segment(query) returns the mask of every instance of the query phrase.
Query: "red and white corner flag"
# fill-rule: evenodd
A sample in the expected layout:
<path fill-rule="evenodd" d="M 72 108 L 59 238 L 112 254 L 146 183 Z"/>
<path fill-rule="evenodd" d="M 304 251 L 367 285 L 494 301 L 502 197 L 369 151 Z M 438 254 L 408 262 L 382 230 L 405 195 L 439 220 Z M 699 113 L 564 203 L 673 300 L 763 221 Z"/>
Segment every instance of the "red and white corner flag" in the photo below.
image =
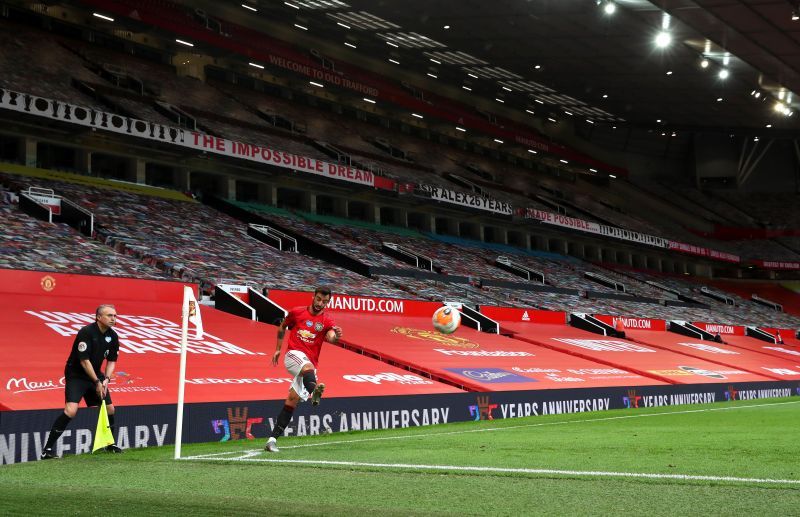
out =
<path fill-rule="evenodd" d="M 184 286 L 183 312 L 184 320 L 195 326 L 195 339 L 201 339 L 203 335 L 203 328 L 201 315 L 199 305 L 195 297 L 193 288 L 188 286 Z"/>

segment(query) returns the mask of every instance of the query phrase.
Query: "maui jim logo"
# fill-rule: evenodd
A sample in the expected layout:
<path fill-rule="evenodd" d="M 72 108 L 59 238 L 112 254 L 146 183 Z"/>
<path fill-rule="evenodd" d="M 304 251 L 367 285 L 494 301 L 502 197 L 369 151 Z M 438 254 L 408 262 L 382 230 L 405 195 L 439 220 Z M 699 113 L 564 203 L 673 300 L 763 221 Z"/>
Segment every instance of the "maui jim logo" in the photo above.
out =
<path fill-rule="evenodd" d="M 63 376 L 57 381 L 51 379 L 42 381 L 29 380 L 25 377 L 21 378 L 10 378 L 6 385 L 6 390 L 10 391 L 14 394 L 29 392 L 47 391 L 49 390 L 62 389 L 65 385 L 65 379 Z"/>

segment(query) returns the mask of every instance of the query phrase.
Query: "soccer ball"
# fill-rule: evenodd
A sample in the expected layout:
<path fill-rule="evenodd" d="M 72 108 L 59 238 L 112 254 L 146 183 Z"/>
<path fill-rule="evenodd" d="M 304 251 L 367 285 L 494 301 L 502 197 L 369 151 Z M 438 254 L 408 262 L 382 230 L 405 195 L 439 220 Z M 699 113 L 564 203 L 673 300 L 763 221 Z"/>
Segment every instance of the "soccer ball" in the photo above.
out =
<path fill-rule="evenodd" d="M 459 326 L 461 321 L 461 317 L 459 312 L 456 308 L 448 306 L 443 306 L 435 311 L 432 318 L 432 324 L 436 330 L 444 334 L 452 334 Z"/>

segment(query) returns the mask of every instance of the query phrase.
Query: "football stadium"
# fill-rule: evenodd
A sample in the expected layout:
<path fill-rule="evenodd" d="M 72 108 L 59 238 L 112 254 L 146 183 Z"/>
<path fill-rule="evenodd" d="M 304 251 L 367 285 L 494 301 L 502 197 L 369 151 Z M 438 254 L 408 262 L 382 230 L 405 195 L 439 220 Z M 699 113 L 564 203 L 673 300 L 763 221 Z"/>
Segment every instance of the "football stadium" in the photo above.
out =
<path fill-rule="evenodd" d="M 472 1 L 242 0 L 0 0 L 0 469 L 0 514 L 245 515 L 619 515 L 799 515 L 800 483 L 796 437 L 800 412 L 800 3 L 792 0 L 522 0 Z"/>

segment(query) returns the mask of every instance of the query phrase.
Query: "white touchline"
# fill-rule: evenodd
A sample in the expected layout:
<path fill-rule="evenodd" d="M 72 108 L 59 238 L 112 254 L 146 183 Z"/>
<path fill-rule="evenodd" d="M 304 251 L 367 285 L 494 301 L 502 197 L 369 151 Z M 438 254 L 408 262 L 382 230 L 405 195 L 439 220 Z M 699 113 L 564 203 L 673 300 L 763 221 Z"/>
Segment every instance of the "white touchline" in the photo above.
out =
<path fill-rule="evenodd" d="M 535 474 L 574 476 L 607 477 L 684 480 L 701 481 L 721 481 L 745 483 L 800 485 L 800 480 L 782 479 L 749 478 L 722 476 L 646 473 L 594 471 L 578 471 L 547 469 L 515 468 L 441 465 L 377 463 L 318 460 L 254 458 L 249 454 L 240 458 L 204 458 L 210 460 L 257 462 L 291 464 L 324 465 L 397 469 L 434 470 L 504 473 Z"/>
<path fill-rule="evenodd" d="M 356 443 L 378 441 L 399 440 L 484 432 L 500 431 L 534 427 L 611 421 L 615 420 L 639 418 L 665 416 L 670 415 L 757 408 L 793 404 L 800 404 L 800 400 L 772 403 L 698 409 L 666 412 L 616 416 L 612 417 L 592 418 L 584 420 L 572 420 L 513 425 L 500 427 L 464 430 L 456 431 L 395 436 L 321 442 L 288 446 L 281 446 L 281 450 Z M 249 449 L 243 450 L 188 456 L 180 459 L 216 459 L 213 457 L 226 455 L 263 452 L 263 449 Z"/>

